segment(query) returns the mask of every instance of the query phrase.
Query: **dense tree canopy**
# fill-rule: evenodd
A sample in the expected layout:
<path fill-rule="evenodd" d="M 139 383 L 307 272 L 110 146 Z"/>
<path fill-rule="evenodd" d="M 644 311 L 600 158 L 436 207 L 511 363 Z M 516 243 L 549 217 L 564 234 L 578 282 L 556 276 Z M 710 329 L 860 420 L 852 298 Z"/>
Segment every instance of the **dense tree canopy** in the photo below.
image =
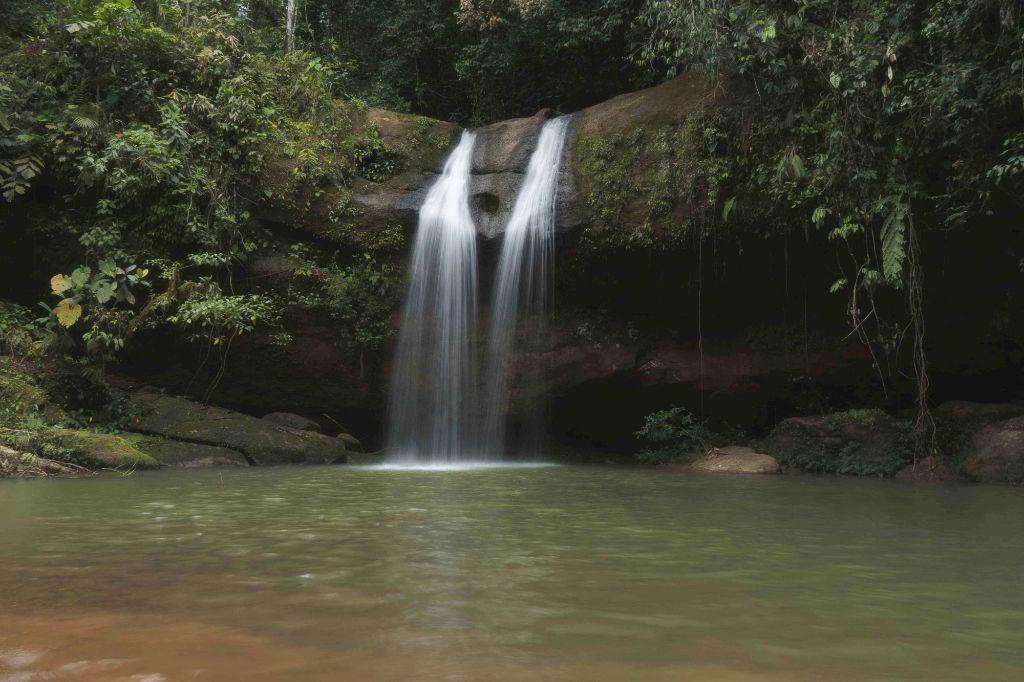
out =
<path fill-rule="evenodd" d="M 597 3 L 574 0 L 552 0 L 544 2 L 427 0 L 382 1 L 378 0 L 306 0 L 309 46 L 323 58 L 333 60 L 347 68 L 359 93 L 375 104 L 442 118 L 453 117 L 465 122 L 488 122 L 531 113 L 545 106 L 570 111 L 630 89 L 638 70 L 629 58 L 629 31 L 640 4 L 637 0 L 603 0 Z"/>

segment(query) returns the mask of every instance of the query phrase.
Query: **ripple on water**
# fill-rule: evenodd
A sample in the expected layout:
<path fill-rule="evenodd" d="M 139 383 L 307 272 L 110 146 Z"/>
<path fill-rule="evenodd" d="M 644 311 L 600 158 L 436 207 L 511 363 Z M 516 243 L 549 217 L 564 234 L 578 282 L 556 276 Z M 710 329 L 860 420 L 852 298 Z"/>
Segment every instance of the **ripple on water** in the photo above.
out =
<path fill-rule="evenodd" d="M 8 487 L 15 513 L 0 515 L 0 682 L 30 672 L 37 679 L 138 679 L 157 672 L 171 679 L 190 679 L 192 666 L 209 670 L 208 679 L 296 679 L 335 682 L 337 669 L 362 682 L 402 679 L 555 679 L 573 682 L 801 679 L 1024 680 L 1024 596 L 1018 586 L 1024 558 L 1024 498 L 1016 490 L 946 487 L 915 499 L 913 524 L 893 522 L 906 516 L 908 488 L 875 483 L 817 479 L 698 479 L 658 475 L 644 469 L 480 463 L 469 467 L 271 468 L 222 472 L 160 472 L 136 478 Z M 127 654 L 139 657 L 113 671 L 60 672 L 60 667 Z M 42 650 L 43 660 L 24 657 Z"/>
<path fill-rule="evenodd" d="M 464 462 L 438 463 L 394 462 L 350 467 L 357 470 L 372 471 L 403 471 L 446 472 L 479 471 L 511 469 L 533 469 L 559 467 L 557 463 L 539 462 L 475 461 L 465 461 Z"/>

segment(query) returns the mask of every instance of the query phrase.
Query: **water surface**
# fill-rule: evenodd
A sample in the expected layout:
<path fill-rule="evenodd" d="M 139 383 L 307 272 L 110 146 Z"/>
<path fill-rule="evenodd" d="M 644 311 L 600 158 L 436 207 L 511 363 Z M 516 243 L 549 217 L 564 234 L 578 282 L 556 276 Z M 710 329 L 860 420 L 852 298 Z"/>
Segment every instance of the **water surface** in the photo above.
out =
<path fill-rule="evenodd" d="M 218 471 L 165 471 L 104 480 L 0 481 L 0 680 L 387 680 L 1024 680 L 1024 492 L 1019 489 L 933 485 L 802 477 L 724 478 L 667 475 L 646 469 L 579 467 L 413 471 L 315 467 Z"/>

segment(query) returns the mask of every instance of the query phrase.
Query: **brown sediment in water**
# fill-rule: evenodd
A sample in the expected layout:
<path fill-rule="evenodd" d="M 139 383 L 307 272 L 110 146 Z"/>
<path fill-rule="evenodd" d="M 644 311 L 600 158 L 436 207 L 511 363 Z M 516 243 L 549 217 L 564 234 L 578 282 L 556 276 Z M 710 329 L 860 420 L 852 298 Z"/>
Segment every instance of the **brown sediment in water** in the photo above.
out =
<path fill-rule="evenodd" d="M 227 472 L 162 472 L 89 481 L 63 480 L 0 484 L 0 682 L 39 680 L 339 680 L 346 681 L 546 680 L 595 682 L 689 680 L 772 682 L 787 680 L 1018 680 L 1024 667 L 1024 597 L 1016 588 L 1023 556 L 1016 489 L 899 486 L 893 483 L 786 477 L 734 478 L 658 476 L 647 470 L 556 467 L 547 469 L 423 472 L 358 469 L 249 469 Z"/>
<path fill-rule="evenodd" d="M 684 665 L 636 669 L 624 665 L 582 661 L 549 664 L 417 654 L 395 654 L 376 650 L 370 637 L 365 641 L 346 641 L 345 628 L 339 628 L 337 648 L 265 637 L 243 630 L 191 620 L 170 620 L 161 616 L 96 611 L 69 616 L 58 613 L 5 617 L 0 625 L 0 682 L 43 680 L 86 682 L 170 682 L 176 680 L 244 680 L 255 682 L 278 680 L 374 682 L 400 680 L 554 680 L 600 682 L 639 681 L 786 682 L 798 678 L 750 673 L 721 667 L 688 667 Z"/>

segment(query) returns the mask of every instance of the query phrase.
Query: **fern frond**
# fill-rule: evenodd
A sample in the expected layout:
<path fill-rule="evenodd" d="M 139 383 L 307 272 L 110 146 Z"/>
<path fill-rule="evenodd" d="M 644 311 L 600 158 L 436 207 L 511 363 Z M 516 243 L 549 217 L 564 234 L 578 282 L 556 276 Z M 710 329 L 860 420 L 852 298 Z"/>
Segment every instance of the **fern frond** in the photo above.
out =
<path fill-rule="evenodd" d="M 72 116 L 72 124 L 81 130 L 87 131 L 96 129 L 99 125 L 99 124 L 96 120 L 83 115 L 76 114 Z"/>
<path fill-rule="evenodd" d="M 908 208 L 906 204 L 898 203 L 883 223 L 881 234 L 882 250 L 882 271 L 886 280 L 898 289 L 902 281 L 903 266 L 906 259 L 906 248 L 905 219 Z"/>

